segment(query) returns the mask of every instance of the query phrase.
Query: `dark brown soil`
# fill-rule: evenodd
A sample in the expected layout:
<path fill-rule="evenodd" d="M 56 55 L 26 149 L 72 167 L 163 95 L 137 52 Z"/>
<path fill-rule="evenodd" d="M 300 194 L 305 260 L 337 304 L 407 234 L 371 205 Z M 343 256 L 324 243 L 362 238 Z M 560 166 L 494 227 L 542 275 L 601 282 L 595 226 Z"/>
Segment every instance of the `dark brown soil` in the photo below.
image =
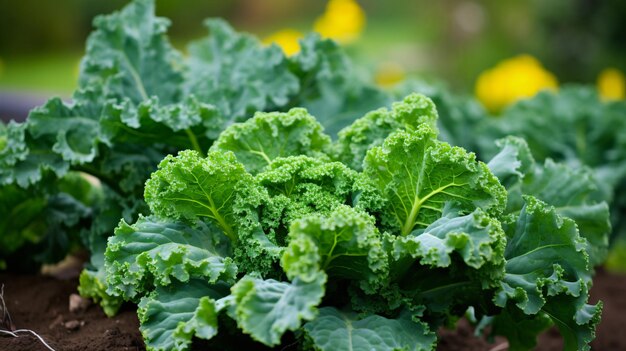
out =
<path fill-rule="evenodd" d="M 138 329 L 138 322 L 135 310 L 126 307 L 114 318 L 108 319 L 98 306 L 92 305 L 81 313 L 70 313 L 69 308 L 69 295 L 76 293 L 77 279 L 61 280 L 44 276 L 24 276 L 0 274 L 0 285 L 4 284 L 4 296 L 6 305 L 16 329 L 30 329 L 36 332 L 56 351 L 108 350 L 112 351 L 141 350 L 145 349 L 141 335 Z M 0 350 L 5 351 L 43 351 L 48 350 L 35 337 L 27 334 L 20 334 L 20 337 L 0 336 Z"/>
<path fill-rule="evenodd" d="M 0 274 L 0 285 L 4 284 L 4 297 L 15 327 L 33 330 L 43 337 L 56 351 L 109 350 L 117 351 L 126 350 L 145 350 L 138 328 L 138 321 L 133 306 L 127 306 L 114 318 L 107 318 L 97 306 L 90 306 L 85 312 L 73 313 L 69 312 L 69 296 L 76 291 L 77 280 L 63 280 L 42 276 L 27 276 Z M 626 350 L 626 334 L 622 330 L 626 317 L 626 276 L 610 274 L 600 270 L 594 280 L 591 301 L 604 300 L 604 308 L 602 321 L 597 331 L 597 338 L 592 344 L 593 350 Z M 467 322 L 461 321 L 456 331 L 440 330 L 439 351 L 448 351 L 455 350 L 470 351 L 507 350 L 505 339 L 499 339 L 493 344 L 481 339 L 475 338 L 471 327 Z M 23 335 L 17 338 L 6 336 L 0 336 L 0 351 L 32 351 L 47 350 L 34 336 Z M 562 344 L 558 332 L 551 330 L 540 337 L 537 350 L 544 351 L 561 350 Z"/>

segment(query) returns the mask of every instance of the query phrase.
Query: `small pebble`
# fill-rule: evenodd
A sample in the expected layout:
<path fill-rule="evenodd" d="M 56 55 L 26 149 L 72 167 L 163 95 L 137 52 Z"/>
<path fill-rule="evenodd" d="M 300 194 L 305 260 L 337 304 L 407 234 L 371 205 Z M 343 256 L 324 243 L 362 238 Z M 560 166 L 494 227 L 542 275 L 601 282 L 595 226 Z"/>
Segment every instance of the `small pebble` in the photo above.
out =
<path fill-rule="evenodd" d="M 81 313 L 85 311 L 91 304 L 91 300 L 84 298 L 77 294 L 71 294 L 69 298 L 69 311 L 72 313 Z"/>
<path fill-rule="evenodd" d="M 86 323 L 84 321 L 72 320 L 71 321 L 65 322 L 64 325 L 66 329 L 71 330 L 76 330 L 78 329 Z"/>

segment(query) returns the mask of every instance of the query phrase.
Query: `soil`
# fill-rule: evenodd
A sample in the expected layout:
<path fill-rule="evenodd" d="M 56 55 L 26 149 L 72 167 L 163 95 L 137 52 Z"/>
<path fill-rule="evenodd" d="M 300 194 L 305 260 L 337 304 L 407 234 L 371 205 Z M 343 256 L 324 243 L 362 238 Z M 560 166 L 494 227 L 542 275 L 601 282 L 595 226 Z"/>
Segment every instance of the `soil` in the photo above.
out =
<path fill-rule="evenodd" d="M 116 351 L 145 349 L 138 327 L 138 322 L 133 305 L 124 306 L 119 314 L 113 318 L 107 318 L 98 306 L 92 305 L 81 312 L 69 312 L 70 295 L 76 293 L 77 279 L 62 280 L 45 276 L 0 274 L 0 285 L 4 284 L 4 297 L 7 309 L 10 313 L 15 328 L 35 330 L 55 351 L 110 350 Z M 626 335 L 622 331 L 626 313 L 626 276 L 599 271 L 595 278 L 590 300 L 594 303 L 601 299 L 604 303 L 602 321 L 598 327 L 596 340 L 592 344 L 593 350 L 626 350 Z M 439 331 L 440 338 L 438 351 L 462 350 L 467 351 L 502 351 L 507 350 L 505 339 L 497 339 L 494 344 L 474 337 L 472 327 L 463 319 L 455 331 L 443 329 Z M 48 350 L 33 336 L 25 334 L 18 337 L 0 336 L 0 351 L 31 351 Z M 543 351 L 562 350 L 562 342 L 556 330 L 550 330 L 539 338 L 537 350 Z"/>

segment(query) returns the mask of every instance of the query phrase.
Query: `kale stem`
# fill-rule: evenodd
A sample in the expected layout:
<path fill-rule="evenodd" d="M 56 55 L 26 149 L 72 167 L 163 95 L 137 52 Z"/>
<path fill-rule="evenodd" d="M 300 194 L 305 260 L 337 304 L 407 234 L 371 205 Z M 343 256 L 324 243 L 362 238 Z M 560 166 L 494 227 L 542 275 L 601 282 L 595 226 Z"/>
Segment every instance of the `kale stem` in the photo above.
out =
<path fill-rule="evenodd" d="M 193 149 L 200 153 L 202 156 L 203 157 L 205 156 L 202 149 L 199 144 L 197 139 L 194 133 L 188 128 L 184 130 L 185 131 L 192 145 Z"/>

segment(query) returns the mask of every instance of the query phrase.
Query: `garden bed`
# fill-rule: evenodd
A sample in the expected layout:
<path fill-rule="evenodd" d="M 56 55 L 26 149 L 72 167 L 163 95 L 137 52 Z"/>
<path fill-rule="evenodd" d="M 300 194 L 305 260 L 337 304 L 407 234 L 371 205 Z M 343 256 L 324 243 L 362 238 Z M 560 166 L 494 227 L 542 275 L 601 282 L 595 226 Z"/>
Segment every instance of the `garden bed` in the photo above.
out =
<path fill-rule="evenodd" d="M 92 305 L 83 312 L 75 313 L 69 312 L 69 295 L 76 293 L 77 279 L 61 280 L 52 277 L 4 274 L 0 274 L 0 284 L 4 284 L 4 295 L 7 308 L 10 313 L 16 328 L 32 329 L 44 338 L 56 351 L 87 350 L 145 350 L 141 335 L 138 330 L 138 320 L 134 309 L 131 305 L 125 306 L 115 318 L 107 318 L 98 306 Z M 591 303 L 601 300 L 605 303 L 602 320 L 597 330 L 597 338 L 592 344 L 592 349 L 601 350 L 626 350 L 626 336 L 622 331 L 626 305 L 626 276 L 611 274 L 601 270 L 597 272 L 591 294 Z M 502 343 L 490 344 L 483 340 L 474 338 L 471 329 L 467 323 L 461 322 L 456 331 L 440 330 L 440 340 L 438 350 L 462 350 L 466 351 L 479 350 L 507 350 Z M 34 337 L 26 335 L 18 338 L 8 337 L 0 337 L 0 349 L 20 351 L 24 350 L 35 351 L 47 349 Z M 537 350 L 562 350 L 561 341 L 557 332 L 550 331 L 541 336 Z"/>

